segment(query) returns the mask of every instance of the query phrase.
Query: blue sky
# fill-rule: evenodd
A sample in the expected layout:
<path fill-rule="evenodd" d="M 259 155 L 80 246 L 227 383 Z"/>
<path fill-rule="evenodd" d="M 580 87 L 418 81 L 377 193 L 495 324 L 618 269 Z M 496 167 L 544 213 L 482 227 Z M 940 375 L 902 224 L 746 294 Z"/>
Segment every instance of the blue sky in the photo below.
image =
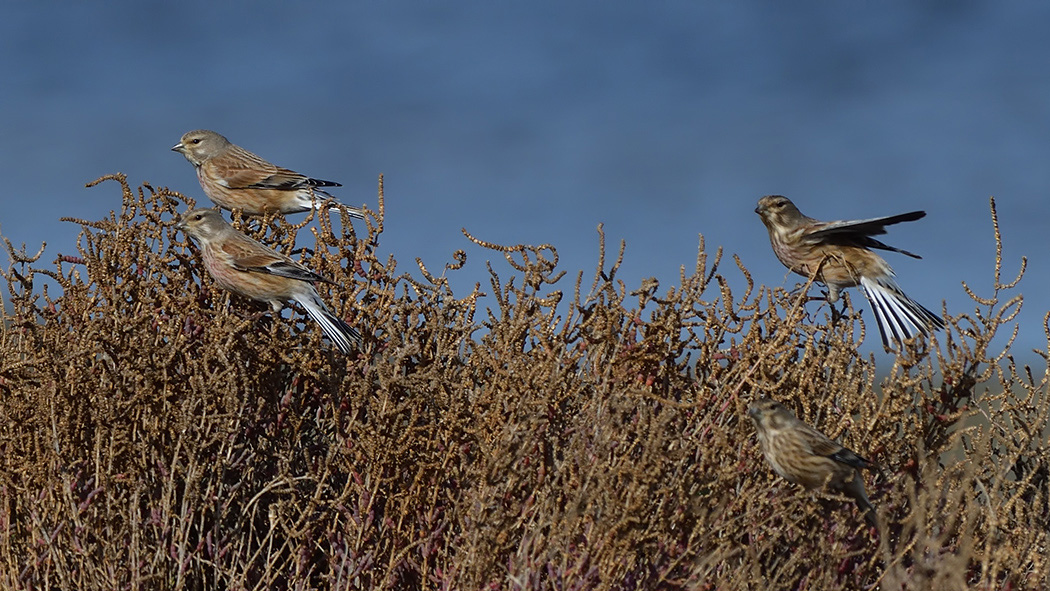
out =
<path fill-rule="evenodd" d="M 826 2 L 639 3 L 205 2 L 151 3 L 122 0 L 100 7 L 42 2 L 3 3 L 0 14 L 0 170 L 8 180 L 0 213 L 0 233 L 34 251 L 45 240 L 49 259 L 72 251 L 78 227 L 57 221 L 61 215 L 98 219 L 119 206 L 114 186 L 85 189 L 83 183 L 113 171 L 204 199 L 189 163 L 168 149 L 189 129 L 211 128 L 275 163 L 345 185 L 334 193 L 346 203 L 375 205 L 376 178 L 385 174 L 388 222 L 381 247 L 409 271 L 417 255 L 436 270 L 463 248 L 470 259 L 453 286 L 464 294 L 476 280 L 487 286 L 486 259 L 504 275 L 512 272 L 498 256 L 466 242 L 461 227 L 490 242 L 556 245 L 570 278 L 581 268 L 589 281 L 597 260 L 597 224 L 604 223 L 610 246 L 626 239 L 628 251 L 620 276 L 631 288 L 653 275 L 667 288 L 676 284 L 680 267 L 694 265 L 698 235 L 742 259 L 758 282 L 794 286 L 773 254 L 754 207 L 762 194 L 785 193 L 807 214 L 822 219 L 865 218 L 924 208 L 928 218 L 892 228 L 886 242 L 923 255 L 921 262 L 887 253 L 907 293 L 933 310 L 974 311 L 961 281 L 989 296 L 995 253 L 987 199 L 996 196 L 1004 235 L 1005 276 L 1013 277 L 1022 255 L 1029 257 L 1019 354 L 1045 345 L 1041 319 L 1050 306 L 1047 249 L 1050 214 L 1050 38 L 1045 33 L 1050 5 L 1037 2 L 830 3 Z M 727 266 L 727 275 L 741 288 L 744 280 Z M 864 349 L 880 350 L 874 337 Z"/>

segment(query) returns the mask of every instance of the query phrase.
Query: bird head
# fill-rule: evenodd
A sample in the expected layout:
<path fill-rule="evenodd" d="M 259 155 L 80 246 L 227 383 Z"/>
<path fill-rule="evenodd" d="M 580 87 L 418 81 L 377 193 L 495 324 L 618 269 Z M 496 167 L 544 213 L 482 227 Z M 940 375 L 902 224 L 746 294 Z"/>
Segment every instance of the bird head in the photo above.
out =
<path fill-rule="evenodd" d="M 180 217 L 179 221 L 175 224 L 175 228 L 200 241 L 209 239 L 216 236 L 229 226 L 217 209 L 199 208 L 187 212 Z"/>
<path fill-rule="evenodd" d="M 749 407 L 748 413 L 759 429 L 776 429 L 790 422 L 794 415 L 785 407 L 777 401 L 767 398 L 761 398 L 752 403 Z"/>
<path fill-rule="evenodd" d="M 187 159 L 196 166 L 200 166 L 204 161 L 220 155 L 230 146 L 230 142 L 222 135 L 210 130 L 194 130 L 183 135 L 179 143 L 170 148 L 174 151 L 182 153 Z"/>
<path fill-rule="evenodd" d="M 805 218 L 791 200 L 781 195 L 769 195 L 761 198 L 754 211 L 759 215 L 767 228 L 792 228 L 803 222 Z"/>

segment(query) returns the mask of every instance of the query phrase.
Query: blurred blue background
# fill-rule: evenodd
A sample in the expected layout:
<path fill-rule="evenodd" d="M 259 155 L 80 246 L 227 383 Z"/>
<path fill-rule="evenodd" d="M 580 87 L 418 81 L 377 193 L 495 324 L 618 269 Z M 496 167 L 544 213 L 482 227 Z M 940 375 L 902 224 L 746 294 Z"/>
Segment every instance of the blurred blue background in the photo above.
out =
<path fill-rule="evenodd" d="M 785 193 L 807 214 L 822 219 L 864 218 L 924 208 L 927 219 L 893 227 L 886 242 L 923 255 L 921 262 L 887 253 L 905 291 L 931 309 L 973 313 L 961 281 L 989 296 L 995 252 L 987 199 L 996 196 L 1004 238 L 1005 279 L 1013 279 L 1022 255 L 1029 256 L 1017 356 L 1036 361 L 1030 349 L 1046 347 L 1041 318 L 1050 306 L 1047 254 L 1050 174 L 1050 4 L 1039 2 L 832 3 L 828 2 L 637 3 L 201 2 L 161 3 L 124 0 L 105 4 L 5 3 L 0 8 L 0 172 L 7 180 L 0 212 L 0 233 L 31 251 L 48 242 L 47 260 L 73 251 L 78 226 L 57 221 L 61 215 L 98 219 L 120 206 L 115 184 L 86 190 L 84 183 L 107 173 L 126 172 L 133 186 L 146 182 L 179 190 L 207 203 L 188 162 L 168 149 L 189 129 L 210 128 L 279 165 L 345 185 L 332 193 L 348 204 L 374 204 L 377 175 L 386 174 L 387 222 L 380 255 L 395 254 L 401 271 L 414 271 L 417 255 L 437 274 L 456 248 L 468 251 L 467 269 L 455 274 L 455 290 L 463 296 L 477 280 L 490 292 L 484 261 L 490 259 L 505 278 L 511 271 L 499 255 L 469 244 L 460 228 L 497 243 L 551 243 L 559 249 L 567 292 L 578 269 L 589 286 L 597 260 L 597 224 L 604 223 L 611 251 L 624 238 L 629 248 L 619 276 L 633 289 L 648 275 L 661 279 L 661 294 L 694 266 L 698 236 L 741 257 L 757 281 L 769 285 L 796 285 L 771 252 L 764 227 L 752 210 L 762 194 Z M 728 258 L 723 267 L 739 294 L 745 283 Z M 864 350 L 882 350 L 872 333 Z"/>

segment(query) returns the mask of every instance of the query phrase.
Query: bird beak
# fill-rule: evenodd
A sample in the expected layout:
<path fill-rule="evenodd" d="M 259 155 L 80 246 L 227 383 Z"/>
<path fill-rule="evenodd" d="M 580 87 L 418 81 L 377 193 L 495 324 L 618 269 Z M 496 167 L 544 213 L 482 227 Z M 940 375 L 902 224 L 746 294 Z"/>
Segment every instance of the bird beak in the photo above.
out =
<path fill-rule="evenodd" d="M 754 210 L 755 213 L 761 215 L 762 215 L 762 211 L 760 206 L 756 206 L 756 207 Z"/>
<path fill-rule="evenodd" d="M 179 153 L 184 152 L 185 147 L 184 146 L 181 142 L 171 148 L 172 151 L 181 152 Z"/>
<path fill-rule="evenodd" d="M 174 226 L 177 230 L 183 231 L 186 229 L 186 225 L 185 220 L 180 219 Z"/>
<path fill-rule="evenodd" d="M 757 418 L 757 416 L 759 412 L 757 406 L 753 405 L 751 405 L 748 409 L 748 414 L 753 418 Z"/>

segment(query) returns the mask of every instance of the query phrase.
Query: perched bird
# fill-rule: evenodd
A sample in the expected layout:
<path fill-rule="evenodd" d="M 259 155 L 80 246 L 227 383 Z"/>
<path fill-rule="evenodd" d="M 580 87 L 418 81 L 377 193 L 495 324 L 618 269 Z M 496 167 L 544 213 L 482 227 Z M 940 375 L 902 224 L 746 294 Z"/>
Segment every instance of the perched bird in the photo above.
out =
<path fill-rule="evenodd" d="M 338 183 L 310 178 L 297 172 L 277 166 L 234 144 L 218 133 L 208 130 L 196 130 L 185 133 L 172 150 L 183 154 L 195 167 L 200 184 L 209 198 L 220 207 L 231 210 L 239 210 L 248 215 L 262 215 L 268 212 L 295 213 L 331 207 L 332 196 L 320 188 L 342 186 Z M 348 212 L 352 217 L 363 219 L 362 209 L 347 207 Z"/>
<path fill-rule="evenodd" d="M 313 284 L 318 281 L 333 283 L 324 277 L 238 231 L 225 221 L 218 209 L 193 209 L 183 215 L 175 227 L 185 232 L 200 243 L 204 265 L 216 283 L 222 288 L 251 299 L 269 303 L 275 314 L 280 312 L 285 302 L 292 300 L 299 303 L 321 327 L 326 335 L 345 353 L 350 353 L 361 344 L 361 334 L 332 313 L 320 298 Z"/>
<path fill-rule="evenodd" d="M 822 222 L 804 215 L 787 197 L 771 194 L 760 199 L 755 210 L 767 228 L 773 249 L 779 260 L 792 271 L 808 278 L 818 273 L 814 279 L 828 286 L 827 302 L 837 302 L 840 289 L 860 286 L 872 307 L 884 346 L 888 347 L 891 338 L 896 342 L 945 327 L 945 322 L 940 317 L 907 296 L 896 283 L 891 267 L 871 249 L 889 250 L 915 258 L 922 258 L 914 254 L 885 244 L 871 237 L 886 233 L 885 226 L 925 217 L 925 212 L 917 211 L 893 216 L 861 220 Z"/>
<path fill-rule="evenodd" d="M 865 517 L 872 525 L 876 524 L 874 508 L 867 496 L 859 469 L 875 467 L 870 462 L 801 421 L 779 402 L 763 397 L 749 406 L 749 414 L 756 426 L 761 448 L 766 459 L 780 476 L 809 490 L 825 487 L 853 498 L 860 509 L 865 512 Z"/>

